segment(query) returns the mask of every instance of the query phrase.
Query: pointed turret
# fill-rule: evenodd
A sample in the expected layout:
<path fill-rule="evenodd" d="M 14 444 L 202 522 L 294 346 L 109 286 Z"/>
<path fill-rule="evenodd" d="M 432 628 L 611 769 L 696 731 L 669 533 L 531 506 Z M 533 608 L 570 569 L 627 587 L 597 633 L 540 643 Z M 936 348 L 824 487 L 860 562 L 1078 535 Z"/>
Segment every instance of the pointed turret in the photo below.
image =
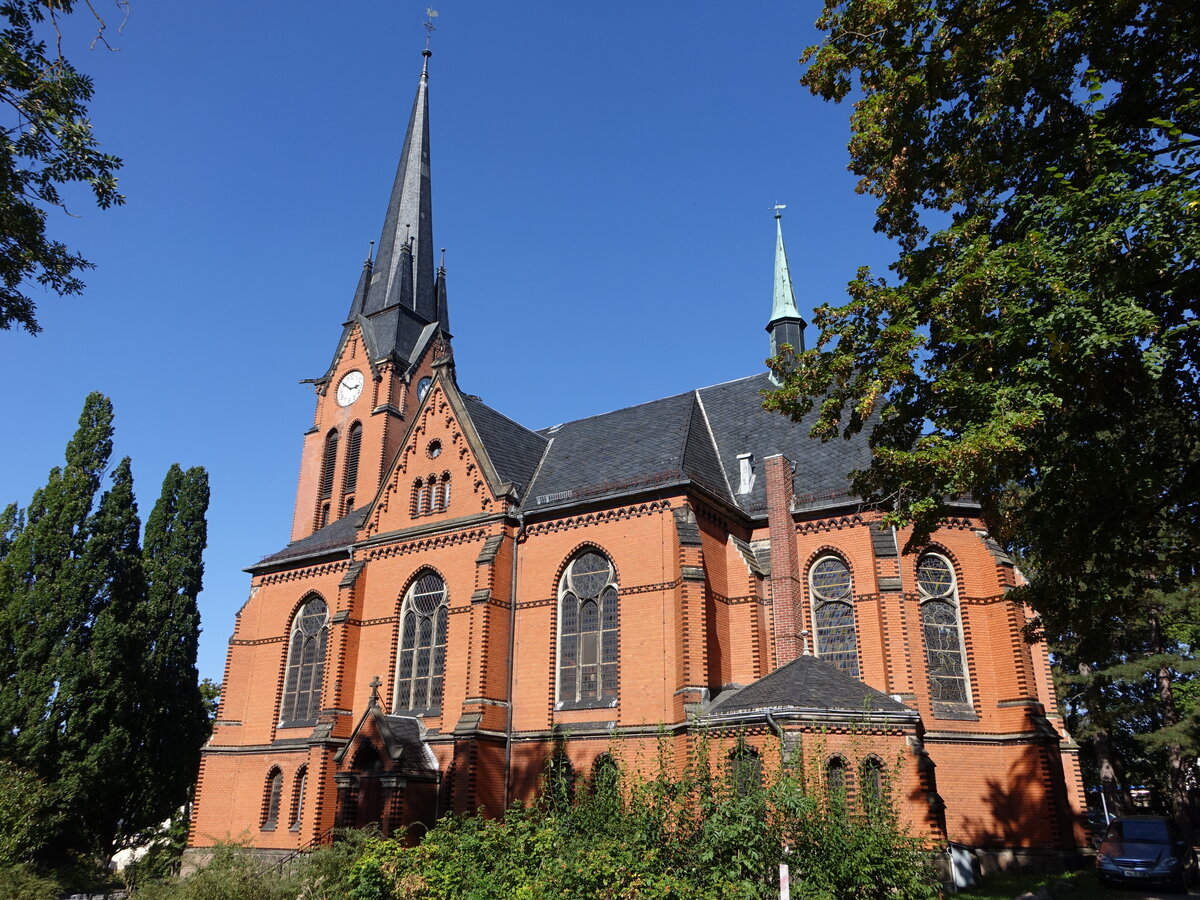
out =
<path fill-rule="evenodd" d="M 442 248 L 442 257 L 438 268 L 435 289 L 437 304 L 437 320 L 442 331 L 449 335 L 450 331 L 448 311 L 448 303 L 446 282 L 445 255 L 445 248 Z"/>
<path fill-rule="evenodd" d="M 363 314 L 365 306 L 373 271 L 373 262 L 369 255 L 364 262 L 362 272 L 354 295 L 349 313 L 345 324 L 350 324 L 359 316 Z"/>
<path fill-rule="evenodd" d="M 804 350 L 804 330 L 806 323 L 797 309 L 781 228 L 781 211 L 784 205 L 776 205 L 775 210 L 777 237 L 775 258 L 773 303 L 771 317 L 766 327 L 771 337 L 771 357 L 778 356 L 785 343 L 798 353 Z"/>
<path fill-rule="evenodd" d="M 436 319 L 430 166 L 430 146 L 428 104 L 428 60 L 432 53 L 427 49 L 422 52 L 425 59 L 383 225 L 366 311 L 368 315 L 398 305 L 412 309 L 428 322 Z M 404 259 L 411 236 L 411 260 Z"/>

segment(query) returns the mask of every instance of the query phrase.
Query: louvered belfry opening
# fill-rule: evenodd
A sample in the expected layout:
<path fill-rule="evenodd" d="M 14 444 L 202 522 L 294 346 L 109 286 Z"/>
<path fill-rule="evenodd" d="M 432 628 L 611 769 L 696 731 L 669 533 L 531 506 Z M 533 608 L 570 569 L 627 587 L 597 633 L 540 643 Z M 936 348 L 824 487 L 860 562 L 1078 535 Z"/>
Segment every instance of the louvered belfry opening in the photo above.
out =
<path fill-rule="evenodd" d="M 356 422 L 351 426 L 348 436 L 343 484 L 343 492 L 347 494 L 354 492 L 357 486 L 357 482 L 362 435 L 362 424 Z"/>
<path fill-rule="evenodd" d="M 337 430 L 331 430 L 327 436 L 323 461 L 320 489 L 320 499 L 325 500 L 332 496 L 334 480 L 334 475 L 339 437 Z"/>

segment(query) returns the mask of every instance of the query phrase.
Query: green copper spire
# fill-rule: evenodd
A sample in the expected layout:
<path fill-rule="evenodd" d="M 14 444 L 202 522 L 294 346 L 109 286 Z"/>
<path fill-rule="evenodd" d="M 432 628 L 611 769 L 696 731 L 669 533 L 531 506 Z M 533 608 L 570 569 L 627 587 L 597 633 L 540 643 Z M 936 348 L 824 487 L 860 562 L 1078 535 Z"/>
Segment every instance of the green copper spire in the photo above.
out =
<path fill-rule="evenodd" d="M 775 217 L 777 230 L 774 275 L 774 291 L 771 324 L 781 319 L 788 318 L 800 319 L 800 315 L 796 305 L 781 227 L 781 215 L 782 205 L 776 205 Z"/>
<path fill-rule="evenodd" d="M 800 315 L 795 300 L 781 229 L 781 211 L 785 206 L 778 204 L 774 207 L 777 233 L 774 276 L 774 285 L 772 314 L 766 328 L 771 337 L 771 358 L 778 357 L 784 345 L 790 346 L 795 353 L 804 351 L 804 330 L 806 323 Z M 780 383 L 773 372 L 771 378 L 774 383 Z"/>

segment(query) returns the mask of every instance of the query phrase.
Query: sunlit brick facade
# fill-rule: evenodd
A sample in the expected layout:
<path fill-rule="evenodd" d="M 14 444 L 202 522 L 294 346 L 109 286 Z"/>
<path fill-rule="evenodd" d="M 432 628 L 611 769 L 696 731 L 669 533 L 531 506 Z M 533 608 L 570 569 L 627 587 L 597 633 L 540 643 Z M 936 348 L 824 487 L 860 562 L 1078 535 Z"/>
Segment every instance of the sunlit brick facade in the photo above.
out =
<path fill-rule="evenodd" d="M 935 842 L 1052 853 L 1079 847 L 1082 792 L 1076 750 L 1058 716 L 1045 651 L 1021 637 L 1028 613 L 1006 596 L 1021 577 L 966 502 L 919 552 L 902 553 L 908 536 L 879 526 L 880 515 L 848 492 L 846 474 L 866 461 L 865 442 L 823 444 L 807 439 L 807 428 L 760 409 L 766 373 L 535 432 L 511 421 L 459 387 L 455 377 L 444 272 L 434 268 L 429 191 L 428 76 L 423 72 L 377 256 L 365 269 L 327 371 L 315 381 L 316 413 L 304 440 L 291 544 L 251 567 L 251 587 L 230 639 L 219 718 L 203 756 L 191 840 L 193 853 L 230 836 L 279 855 L 310 845 L 339 825 L 379 823 L 386 832 L 416 836 L 441 813 L 482 809 L 492 815 L 535 794 L 549 755 L 561 751 L 581 777 L 603 753 L 629 769 L 647 764 L 664 740 L 683 757 L 702 732 L 720 755 L 742 737 L 766 759 L 784 753 L 817 767 L 843 764 L 852 783 L 864 758 L 899 761 L 897 797 L 910 827 Z M 772 336 L 803 335 L 779 236 Z"/>

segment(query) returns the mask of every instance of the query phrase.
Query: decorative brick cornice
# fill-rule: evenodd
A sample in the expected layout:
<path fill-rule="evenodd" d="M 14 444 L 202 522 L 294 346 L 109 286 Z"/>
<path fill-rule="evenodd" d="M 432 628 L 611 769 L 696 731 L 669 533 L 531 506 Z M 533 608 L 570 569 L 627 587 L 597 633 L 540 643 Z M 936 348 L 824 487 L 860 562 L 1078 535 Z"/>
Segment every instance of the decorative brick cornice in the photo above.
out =
<path fill-rule="evenodd" d="M 350 564 L 349 560 L 340 560 L 335 562 L 298 569 L 282 571 L 264 575 L 260 581 L 260 585 L 287 583 L 293 581 L 323 576 L 348 571 Z"/>
<path fill-rule="evenodd" d="M 803 535 L 865 525 L 867 521 L 860 512 L 851 514 L 814 520 L 798 523 L 796 527 L 796 533 Z"/>
<path fill-rule="evenodd" d="M 397 556 L 430 551 L 444 547 L 485 540 L 488 535 L 483 528 L 473 530 L 448 532 L 407 540 L 401 539 L 394 543 L 370 548 L 365 555 L 366 560 L 386 559 Z"/>
<path fill-rule="evenodd" d="M 659 513 L 671 510 L 671 503 L 667 500 L 655 500 L 609 510 L 605 510 L 537 523 L 528 526 L 526 534 L 530 537 L 545 533 L 553 533 L 572 529 Z"/>

